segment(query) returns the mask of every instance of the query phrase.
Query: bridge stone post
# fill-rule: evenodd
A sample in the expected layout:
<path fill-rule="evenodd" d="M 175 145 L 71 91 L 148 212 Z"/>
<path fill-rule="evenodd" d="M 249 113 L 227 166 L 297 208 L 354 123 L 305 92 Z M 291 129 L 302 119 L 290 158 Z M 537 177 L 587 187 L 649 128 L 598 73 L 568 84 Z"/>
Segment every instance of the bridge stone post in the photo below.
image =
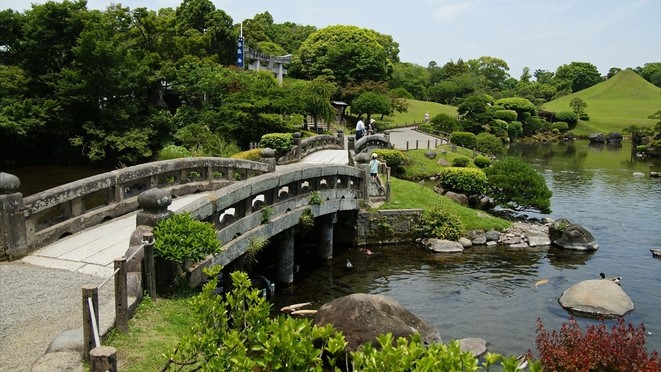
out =
<path fill-rule="evenodd" d="M 293 146 L 295 147 L 296 151 L 296 155 L 295 155 L 298 162 L 300 162 L 302 154 L 301 144 L 302 140 L 300 132 L 296 132 L 294 133 L 293 134 Z"/>
<path fill-rule="evenodd" d="M 267 164 L 268 166 L 268 172 L 274 172 L 276 167 L 275 151 L 270 148 L 266 148 L 262 150 L 261 155 L 261 162 Z"/>
<path fill-rule="evenodd" d="M 168 210 L 168 206 L 172 203 L 172 198 L 169 192 L 158 188 L 153 188 L 141 193 L 138 197 L 138 205 L 142 210 L 136 215 L 136 225 L 141 227 L 141 225 L 154 227 L 159 222 L 173 215 L 172 211 Z"/>
<path fill-rule="evenodd" d="M 295 266 L 294 255 L 294 233 L 293 229 L 288 229 L 279 234 L 279 244 L 277 252 L 276 276 L 276 280 L 285 284 L 291 284 L 294 280 L 294 270 Z"/>
<path fill-rule="evenodd" d="M 23 212 L 25 208 L 22 194 L 18 190 L 20 187 L 20 180 L 14 175 L 2 172 L 0 172 L 0 260 L 19 258 L 27 254 L 27 234 L 25 218 Z"/>
<path fill-rule="evenodd" d="M 362 187 L 362 192 L 364 200 L 368 202 L 369 200 L 369 195 L 368 188 L 370 180 L 369 179 L 369 156 L 365 153 L 361 153 L 356 155 L 355 159 L 357 163 L 357 167 L 363 171 L 363 181 L 361 185 Z"/>
<path fill-rule="evenodd" d="M 327 260 L 331 260 L 333 256 L 333 241 L 334 223 L 337 222 L 337 213 L 326 215 L 318 219 L 321 223 L 320 230 L 319 251 L 319 255 L 321 259 Z"/>
<path fill-rule="evenodd" d="M 355 150 L 355 136 L 349 136 L 348 139 L 348 150 Z"/>
<path fill-rule="evenodd" d="M 344 132 L 341 130 L 337 130 L 337 132 L 336 136 L 342 147 L 342 149 L 345 149 L 344 142 Z"/>
<path fill-rule="evenodd" d="M 389 144 L 389 147 L 392 148 L 394 148 L 394 146 L 390 141 L 390 131 L 386 130 L 385 132 L 384 130 L 384 134 L 385 142 L 386 140 Z"/>

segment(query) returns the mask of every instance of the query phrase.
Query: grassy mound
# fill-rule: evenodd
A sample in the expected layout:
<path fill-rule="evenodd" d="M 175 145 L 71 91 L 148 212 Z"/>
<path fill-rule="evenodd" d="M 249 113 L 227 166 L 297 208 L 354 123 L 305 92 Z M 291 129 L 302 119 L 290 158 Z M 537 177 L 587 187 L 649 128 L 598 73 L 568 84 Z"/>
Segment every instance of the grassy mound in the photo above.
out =
<path fill-rule="evenodd" d="M 657 120 L 647 118 L 661 108 L 661 89 L 648 82 L 631 70 L 624 70 L 607 80 L 589 88 L 544 104 L 544 109 L 552 111 L 571 111 L 570 102 L 575 97 L 582 99 L 588 106 L 585 111 L 590 117 L 590 121 L 580 121 L 573 132 L 579 135 L 585 135 L 596 132 L 606 133 L 614 131 L 621 132 L 623 128 L 632 125 L 653 128 Z"/>
<path fill-rule="evenodd" d="M 384 122 L 390 122 L 391 127 L 408 125 L 414 122 L 419 123 L 423 121 L 426 112 L 429 112 L 431 118 L 438 114 L 443 113 L 453 116 L 457 116 L 457 108 L 455 107 L 434 102 L 414 100 L 409 99 L 406 100 L 409 105 L 408 111 L 403 113 L 395 113 L 389 116 L 385 116 L 383 120 L 378 120 Z"/>

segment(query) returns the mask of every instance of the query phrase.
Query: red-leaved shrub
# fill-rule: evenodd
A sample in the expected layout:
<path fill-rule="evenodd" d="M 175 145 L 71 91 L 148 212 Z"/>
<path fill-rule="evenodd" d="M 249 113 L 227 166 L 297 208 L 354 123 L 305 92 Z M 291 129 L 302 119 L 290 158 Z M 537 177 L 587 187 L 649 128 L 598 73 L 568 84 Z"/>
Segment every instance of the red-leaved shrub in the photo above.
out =
<path fill-rule="evenodd" d="M 559 332 L 555 330 L 549 333 L 544 327 L 539 318 L 537 322 L 537 331 L 536 344 L 539 354 L 539 358 L 545 371 L 570 371 L 574 372 L 593 371 L 626 371 L 657 372 L 661 371 L 661 359 L 656 351 L 649 355 L 645 347 L 645 329 L 643 324 L 636 328 L 630 323 L 626 324 L 621 317 L 609 333 L 603 321 L 597 325 L 590 325 L 584 333 L 574 318 L 570 317 L 569 322 L 562 325 Z"/>

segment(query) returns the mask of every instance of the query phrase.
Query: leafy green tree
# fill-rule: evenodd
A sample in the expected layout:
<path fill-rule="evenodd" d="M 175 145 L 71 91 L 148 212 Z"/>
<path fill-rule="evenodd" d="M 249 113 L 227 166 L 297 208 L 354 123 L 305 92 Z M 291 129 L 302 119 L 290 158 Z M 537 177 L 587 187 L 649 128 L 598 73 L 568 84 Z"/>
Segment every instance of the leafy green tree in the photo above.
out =
<path fill-rule="evenodd" d="M 294 53 L 290 67 L 290 73 L 298 77 L 312 79 L 322 74 L 325 69 L 332 70 L 339 86 L 345 86 L 350 81 L 362 82 L 367 80 L 378 81 L 385 81 L 391 72 L 390 61 L 385 49 L 380 43 L 374 31 L 353 26 L 342 26 L 338 25 L 324 28 L 315 32 L 302 43 L 298 51 Z"/>
<path fill-rule="evenodd" d="M 313 33 L 317 30 L 314 26 L 309 26 L 300 25 L 290 22 L 285 22 L 281 24 L 274 24 L 267 30 L 267 34 L 272 41 L 280 46 L 289 54 L 290 54 L 299 49 L 302 43 Z"/>
<path fill-rule="evenodd" d="M 502 140 L 497 136 L 491 133 L 487 133 L 483 132 L 476 136 L 477 143 L 476 148 L 479 151 L 489 154 L 498 155 L 502 154 L 504 149 Z M 504 131 L 503 129 L 504 134 L 498 134 L 501 136 L 507 136 L 506 125 Z"/>
<path fill-rule="evenodd" d="M 550 71 L 539 69 L 538 69 L 534 71 L 533 76 L 534 76 L 537 83 L 545 84 L 549 84 L 549 85 L 553 84 L 555 73 Z"/>
<path fill-rule="evenodd" d="M 607 75 L 607 79 L 609 79 L 616 75 L 618 73 L 622 71 L 622 69 L 617 67 L 611 67 L 609 70 Z"/>
<path fill-rule="evenodd" d="M 555 83 L 559 90 L 568 89 L 572 92 L 576 92 L 588 88 L 601 82 L 602 80 L 600 73 L 593 64 L 585 62 L 572 62 L 568 65 L 563 65 L 558 67 L 555 74 Z"/>
<path fill-rule="evenodd" d="M 461 125 L 456 117 L 444 113 L 440 113 L 431 118 L 431 123 L 433 128 L 438 131 L 442 132 L 451 133 L 457 131 L 461 129 Z"/>
<path fill-rule="evenodd" d="M 571 107 L 572 111 L 578 115 L 579 115 L 584 112 L 584 110 L 588 107 L 587 103 L 582 100 L 582 99 L 578 97 L 574 97 L 570 102 L 569 106 Z"/>
<path fill-rule="evenodd" d="M 513 157 L 508 157 L 501 160 L 494 162 L 491 167 L 484 169 L 488 179 L 488 193 L 494 200 L 496 204 L 507 208 L 511 208 L 518 211 L 538 211 L 545 214 L 551 212 L 550 205 L 550 200 L 552 193 L 547 186 L 543 177 L 531 166 L 519 158 Z"/>
<path fill-rule="evenodd" d="M 389 97 L 386 95 L 375 92 L 365 92 L 352 101 L 351 106 L 351 110 L 353 114 L 360 115 L 365 114 L 369 120 L 372 114 L 388 115 L 392 109 Z"/>
<path fill-rule="evenodd" d="M 658 87 L 661 87 L 661 62 L 653 62 L 651 63 L 646 63 L 641 67 L 637 67 L 634 71 L 646 80 Z"/>
<path fill-rule="evenodd" d="M 426 98 L 426 86 L 429 79 L 429 73 L 427 69 L 421 66 L 409 63 L 403 63 L 395 63 L 392 76 L 389 82 L 389 86 L 391 89 L 402 88 L 414 96 L 413 97 L 419 100 Z"/>
<path fill-rule="evenodd" d="M 489 96 L 483 95 L 472 95 L 465 100 L 459 105 L 457 110 L 461 124 L 464 130 L 474 133 L 478 133 L 482 130 L 482 126 L 487 124 L 493 120 L 494 111 L 491 109 L 493 101 Z"/>
<path fill-rule="evenodd" d="M 467 63 L 473 73 L 483 78 L 486 82 L 487 87 L 493 90 L 499 90 L 503 88 L 503 85 L 509 76 L 508 72 L 509 68 L 507 64 L 504 60 L 494 57 L 484 56 L 477 59 L 470 59 Z"/>
<path fill-rule="evenodd" d="M 314 123 L 315 132 L 318 132 L 318 120 L 322 119 L 330 128 L 330 124 L 335 121 L 336 110 L 331 104 L 331 98 L 336 90 L 336 85 L 322 76 L 315 79 L 308 84 L 304 94 L 307 110 L 312 115 Z"/>

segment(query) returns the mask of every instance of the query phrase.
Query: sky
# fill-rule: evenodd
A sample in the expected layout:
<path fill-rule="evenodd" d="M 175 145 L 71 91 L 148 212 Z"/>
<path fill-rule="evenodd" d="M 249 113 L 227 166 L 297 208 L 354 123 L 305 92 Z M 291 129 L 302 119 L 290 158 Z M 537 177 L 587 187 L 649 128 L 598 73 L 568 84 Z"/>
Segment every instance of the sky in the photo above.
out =
<path fill-rule="evenodd" d="M 399 43 L 401 61 L 427 66 L 431 60 L 441 66 L 450 61 L 467 60 L 487 56 L 499 58 L 508 63 L 510 75 L 518 79 L 524 67 L 529 67 L 532 72 L 538 69 L 555 71 L 559 66 L 573 62 L 589 62 L 596 66 L 602 75 L 606 75 L 610 67 L 633 68 L 652 62 L 661 62 L 661 0 L 382 0 L 211 0 L 217 8 L 226 12 L 236 23 L 268 10 L 276 23 L 292 22 L 321 28 L 331 25 L 354 25 L 390 35 Z M 182 0 L 88 0 L 88 9 L 104 9 L 113 2 L 131 8 L 144 7 L 155 10 L 167 7 L 176 8 Z M 21 12 L 30 9 L 32 3 L 42 3 L 46 0 L 0 0 L 0 10 L 9 8 Z"/>

